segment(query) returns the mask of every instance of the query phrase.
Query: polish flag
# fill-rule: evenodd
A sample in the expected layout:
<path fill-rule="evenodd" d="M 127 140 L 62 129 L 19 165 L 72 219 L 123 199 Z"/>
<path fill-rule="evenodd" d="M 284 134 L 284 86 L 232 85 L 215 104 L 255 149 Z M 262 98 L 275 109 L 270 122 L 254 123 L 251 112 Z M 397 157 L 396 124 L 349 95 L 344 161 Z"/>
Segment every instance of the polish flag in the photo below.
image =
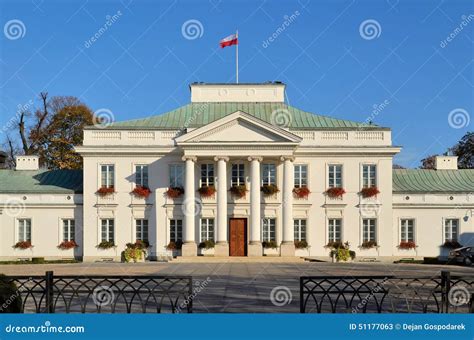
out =
<path fill-rule="evenodd" d="M 237 45 L 238 43 L 238 37 L 236 33 L 225 38 L 220 41 L 220 47 L 223 48 L 228 46 Z"/>

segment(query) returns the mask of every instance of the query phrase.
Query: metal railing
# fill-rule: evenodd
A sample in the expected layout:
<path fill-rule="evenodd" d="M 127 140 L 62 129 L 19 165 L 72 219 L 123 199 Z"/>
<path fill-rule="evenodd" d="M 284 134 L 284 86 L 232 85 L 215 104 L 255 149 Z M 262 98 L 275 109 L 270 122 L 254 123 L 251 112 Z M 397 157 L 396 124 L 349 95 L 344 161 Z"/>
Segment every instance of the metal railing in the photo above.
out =
<path fill-rule="evenodd" d="M 466 275 L 460 276 L 452 275 L 446 271 L 442 271 L 440 276 L 434 277 L 362 276 L 320 276 L 300 277 L 300 313 L 474 313 L 474 275 Z"/>
<path fill-rule="evenodd" d="M 7 276 L 3 278 L 16 286 L 18 295 L 21 299 L 22 305 L 22 312 L 27 313 L 159 313 L 192 313 L 192 300 L 193 288 L 192 277 L 188 276 L 91 276 L 87 275 L 79 276 L 55 276 L 52 271 L 48 271 L 44 276 Z"/>

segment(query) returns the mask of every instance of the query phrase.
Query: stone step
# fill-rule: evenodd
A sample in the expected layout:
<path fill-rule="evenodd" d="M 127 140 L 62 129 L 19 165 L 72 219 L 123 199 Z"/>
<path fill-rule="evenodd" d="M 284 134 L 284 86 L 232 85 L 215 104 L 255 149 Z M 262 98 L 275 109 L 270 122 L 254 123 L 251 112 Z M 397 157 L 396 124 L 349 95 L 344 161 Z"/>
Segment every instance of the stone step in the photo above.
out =
<path fill-rule="evenodd" d="M 186 257 L 179 256 L 171 261 L 173 263 L 286 263 L 300 263 L 305 262 L 304 258 L 298 257 L 286 257 L 272 256 L 250 257 L 236 257 L 234 256 L 224 257 L 204 256 Z"/>

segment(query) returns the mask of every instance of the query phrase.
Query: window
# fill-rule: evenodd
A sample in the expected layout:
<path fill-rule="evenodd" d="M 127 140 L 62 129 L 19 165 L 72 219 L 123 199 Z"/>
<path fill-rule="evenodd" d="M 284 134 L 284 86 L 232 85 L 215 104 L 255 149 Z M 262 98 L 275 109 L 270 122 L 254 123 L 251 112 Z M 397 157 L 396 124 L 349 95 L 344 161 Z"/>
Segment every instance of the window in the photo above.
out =
<path fill-rule="evenodd" d="M 214 186 L 214 164 L 201 164 L 201 186 Z"/>
<path fill-rule="evenodd" d="M 363 219 L 363 242 L 370 241 L 376 241 L 376 219 Z"/>
<path fill-rule="evenodd" d="M 376 165 L 363 165 L 363 188 L 377 187 L 376 178 Z"/>
<path fill-rule="evenodd" d="M 262 241 L 266 242 L 271 241 L 276 241 L 276 220 L 272 218 L 264 218 L 262 221 Z"/>
<path fill-rule="evenodd" d="M 414 241 L 414 220 L 412 219 L 402 219 L 401 222 L 401 242 L 405 242 Z"/>
<path fill-rule="evenodd" d="M 29 241 L 31 242 L 31 219 L 19 219 L 18 222 L 19 229 L 18 230 L 19 234 L 18 235 L 18 241 L 22 242 Z"/>
<path fill-rule="evenodd" d="M 294 219 L 294 240 L 297 241 L 306 241 L 306 220 L 304 219 Z"/>
<path fill-rule="evenodd" d="M 445 241 L 458 241 L 459 225 L 459 220 L 457 219 L 446 219 L 445 222 Z"/>
<path fill-rule="evenodd" d="M 276 168 L 275 164 L 262 164 L 262 185 L 276 185 Z"/>
<path fill-rule="evenodd" d="M 101 187 L 104 188 L 114 188 L 114 173 L 115 173 L 114 169 L 114 165 L 101 165 Z"/>
<path fill-rule="evenodd" d="M 136 219 L 136 240 L 147 241 L 148 241 L 148 220 L 146 219 Z"/>
<path fill-rule="evenodd" d="M 342 165 L 329 165 L 329 184 L 329 188 L 341 188 L 342 186 Z"/>
<path fill-rule="evenodd" d="M 342 219 L 329 219 L 328 222 L 328 242 L 340 242 L 341 240 Z"/>
<path fill-rule="evenodd" d="M 112 219 L 102 219 L 101 222 L 101 239 L 104 243 L 104 241 L 109 242 L 114 242 L 114 220 Z"/>
<path fill-rule="evenodd" d="M 170 222 L 170 241 L 177 242 L 182 242 L 182 220 L 178 219 L 171 219 Z"/>
<path fill-rule="evenodd" d="M 295 165 L 294 168 L 294 187 L 297 188 L 306 187 L 307 185 L 307 165 Z"/>
<path fill-rule="evenodd" d="M 201 242 L 214 240 L 214 219 L 202 219 L 201 222 Z"/>
<path fill-rule="evenodd" d="M 136 187 L 137 186 L 145 187 L 147 188 L 149 187 L 148 182 L 148 165 L 136 165 L 135 170 L 136 175 L 135 180 Z"/>
<path fill-rule="evenodd" d="M 62 219 L 63 231 L 63 241 L 74 241 L 75 239 L 75 220 L 73 219 L 64 219 L 63 221 Z"/>
<path fill-rule="evenodd" d="M 234 186 L 245 185 L 244 170 L 244 164 L 232 164 L 232 168 L 231 185 Z"/>
<path fill-rule="evenodd" d="M 183 164 L 171 164 L 169 170 L 170 168 L 170 187 L 183 187 L 183 183 L 184 183 L 183 179 L 184 169 Z"/>

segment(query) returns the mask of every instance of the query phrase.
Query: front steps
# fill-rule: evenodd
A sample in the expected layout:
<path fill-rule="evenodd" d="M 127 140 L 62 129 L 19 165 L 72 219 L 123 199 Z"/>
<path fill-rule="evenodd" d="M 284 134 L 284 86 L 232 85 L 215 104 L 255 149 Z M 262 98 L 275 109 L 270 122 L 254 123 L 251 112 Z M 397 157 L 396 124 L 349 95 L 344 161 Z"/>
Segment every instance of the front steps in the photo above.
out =
<path fill-rule="evenodd" d="M 173 263 L 303 263 L 306 261 L 302 258 L 298 257 L 286 257 L 272 256 L 250 257 L 236 257 L 234 256 L 224 257 L 202 256 L 186 257 L 179 256 L 171 261 Z"/>

